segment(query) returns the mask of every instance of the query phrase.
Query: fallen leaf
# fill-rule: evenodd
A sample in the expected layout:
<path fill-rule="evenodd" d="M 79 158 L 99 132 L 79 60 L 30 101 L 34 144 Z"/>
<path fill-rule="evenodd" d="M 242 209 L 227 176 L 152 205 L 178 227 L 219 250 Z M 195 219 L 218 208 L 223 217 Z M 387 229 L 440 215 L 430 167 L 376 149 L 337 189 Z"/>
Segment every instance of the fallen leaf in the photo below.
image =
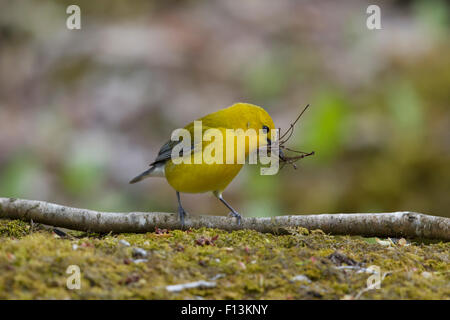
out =
<path fill-rule="evenodd" d="M 155 227 L 155 234 L 160 235 L 169 233 L 168 232 L 168 230 L 166 229 L 161 229 L 157 227 Z"/>
<path fill-rule="evenodd" d="M 299 275 L 295 276 L 290 280 L 294 282 L 297 281 L 302 281 L 310 283 L 311 281 L 307 276 L 303 275 Z"/>
<path fill-rule="evenodd" d="M 15 255 L 11 253 L 7 253 L 6 255 L 8 260 L 11 262 L 15 260 L 16 259 Z"/>
<path fill-rule="evenodd" d="M 119 239 L 119 244 L 123 245 L 124 246 L 128 246 L 126 247 L 130 246 L 130 243 L 127 241 L 123 239 L 121 239 L 120 241 Z"/>
<path fill-rule="evenodd" d="M 214 281 L 207 281 L 201 280 L 199 281 L 182 284 L 172 285 L 166 286 L 166 290 L 170 292 L 177 292 L 181 291 L 185 289 L 198 288 L 212 288 L 216 286 L 216 282 Z"/>
<path fill-rule="evenodd" d="M 340 251 L 337 250 L 331 254 L 326 258 L 330 259 L 335 265 L 342 266 L 340 265 L 344 264 L 351 266 L 355 266 L 359 264 L 354 260 L 348 257 Z"/>
<path fill-rule="evenodd" d="M 129 276 L 124 280 L 120 282 L 123 283 L 127 285 L 138 281 L 140 280 L 140 276 L 136 274 L 133 274 Z"/>
<path fill-rule="evenodd" d="M 392 240 L 388 238 L 388 240 L 380 240 L 379 238 L 375 238 L 377 243 L 383 246 L 389 246 L 393 245 L 393 244 Z"/>

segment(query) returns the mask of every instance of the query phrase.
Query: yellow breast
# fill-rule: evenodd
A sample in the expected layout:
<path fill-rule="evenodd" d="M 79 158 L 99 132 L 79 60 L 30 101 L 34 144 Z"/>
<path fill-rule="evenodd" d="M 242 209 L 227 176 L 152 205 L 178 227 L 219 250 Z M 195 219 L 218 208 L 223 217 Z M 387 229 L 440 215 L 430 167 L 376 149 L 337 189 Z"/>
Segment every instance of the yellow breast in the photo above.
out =
<path fill-rule="evenodd" d="M 166 163 L 165 172 L 166 179 L 173 188 L 179 192 L 194 193 L 201 193 L 211 191 L 223 191 L 239 172 L 243 165 L 239 164 L 174 164 L 171 160 Z"/>
<path fill-rule="evenodd" d="M 170 159 L 165 166 L 165 176 L 170 185 L 177 191 L 191 193 L 201 193 L 211 191 L 223 191 L 239 172 L 250 152 L 254 151 L 256 145 L 249 148 L 249 139 L 242 140 L 239 144 L 239 138 L 235 136 L 231 136 L 227 135 L 226 129 L 221 128 L 213 130 L 208 138 L 207 134 L 206 141 L 202 141 L 202 147 L 197 149 L 191 154 L 184 157 L 189 163 L 184 162 L 176 164 Z M 219 144 L 217 135 L 220 135 L 221 142 Z"/>

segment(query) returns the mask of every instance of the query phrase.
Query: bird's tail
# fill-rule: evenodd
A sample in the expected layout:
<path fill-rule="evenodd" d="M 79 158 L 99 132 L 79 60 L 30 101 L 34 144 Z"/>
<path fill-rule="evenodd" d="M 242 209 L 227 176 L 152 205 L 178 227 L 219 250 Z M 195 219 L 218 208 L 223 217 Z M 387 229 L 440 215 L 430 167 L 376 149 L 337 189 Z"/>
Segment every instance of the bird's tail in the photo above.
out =
<path fill-rule="evenodd" d="M 151 168 L 145 171 L 131 180 L 129 183 L 132 184 L 140 181 L 150 176 L 153 171 L 154 171 L 155 167 L 151 167 Z"/>

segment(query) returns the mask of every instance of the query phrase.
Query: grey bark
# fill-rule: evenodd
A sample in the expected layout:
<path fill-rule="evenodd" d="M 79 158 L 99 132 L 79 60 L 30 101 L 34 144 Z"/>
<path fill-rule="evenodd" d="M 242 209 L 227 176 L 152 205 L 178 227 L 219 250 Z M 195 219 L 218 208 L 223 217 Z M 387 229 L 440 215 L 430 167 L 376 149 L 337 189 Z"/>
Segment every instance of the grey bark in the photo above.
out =
<path fill-rule="evenodd" d="M 235 219 L 223 216 L 196 216 L 190 215 L 186 220 L 185 229 L 202 227 L 217 228 L 229 231 L 244 229 L 249 229 L 267 233 L 288 233 L 287 228 L 298 227 L 303 227 L 311 230 L 320 229 L 326 233 L 334 234 L 388 237 L 414 237 L 435 239 L 450 240 L 450 218 L 440 217 L 411 212 L 395 212 L 391 213 L 363 213 L 341 214 L 297 215 L 288 215 L 269 218 L 242 218 L 242 225 L 237 225 Z M 163 229 L 182 229 L 177 214 L 172 213 L 154 212 L 134 212 L 124 213 L 104 212 L 68 207 L 41 201 L 7 198 L 0 198 L 0 218 L 18 219 L 76 230 L 95 232 L 113 232 L 117 233 L 124 232 L 134 233 L 154 231 L 156 227 Z"/>

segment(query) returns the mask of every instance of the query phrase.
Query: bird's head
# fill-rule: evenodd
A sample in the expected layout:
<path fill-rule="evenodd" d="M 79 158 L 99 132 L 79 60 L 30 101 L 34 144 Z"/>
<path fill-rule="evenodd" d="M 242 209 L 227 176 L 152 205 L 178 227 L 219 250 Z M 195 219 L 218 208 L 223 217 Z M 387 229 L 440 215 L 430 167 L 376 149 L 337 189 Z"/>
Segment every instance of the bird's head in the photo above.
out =
<path fill-rule="evenodd" d="M 275 126 L 273 121 L 271 117 L 266 110 L 258 106 L 246 103 L 238 103 L 232 106 L 240 110 L 239 114 L 241 126 L 243 130 L 251 129 L 255 130 L 259 137 L 258 145 L 263 146 L 267 144 L 271 145 L 271 133 Z"/>

